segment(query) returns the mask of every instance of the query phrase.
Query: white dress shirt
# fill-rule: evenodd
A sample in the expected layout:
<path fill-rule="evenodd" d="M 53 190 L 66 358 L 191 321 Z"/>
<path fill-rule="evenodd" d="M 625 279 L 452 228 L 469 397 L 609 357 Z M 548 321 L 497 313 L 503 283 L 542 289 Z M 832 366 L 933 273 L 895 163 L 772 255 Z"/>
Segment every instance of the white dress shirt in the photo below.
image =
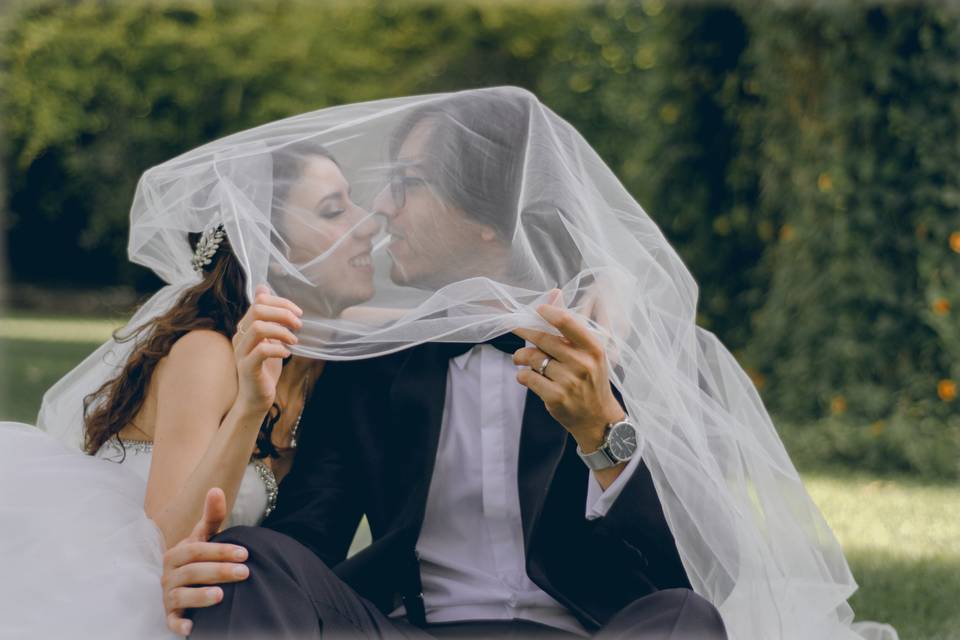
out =
<path fill-rule="evenodd" d="M 586 636 L 584 628 L 570 612 L 527 577 L 518 485 L 518 464 L 521 427 L 527 389 L 516 381 L 517 368 L 510 356 L 489 345 L 479 345 L 450 361 L 440 438 L 423 523 L 416 547 L 420 563 L 427 623 L 479 620 L 523 619 Z M 589 520 L 604 516 L 638 464 L 638 454 L 605 492 L 590 473 L 585 515 Z"/>

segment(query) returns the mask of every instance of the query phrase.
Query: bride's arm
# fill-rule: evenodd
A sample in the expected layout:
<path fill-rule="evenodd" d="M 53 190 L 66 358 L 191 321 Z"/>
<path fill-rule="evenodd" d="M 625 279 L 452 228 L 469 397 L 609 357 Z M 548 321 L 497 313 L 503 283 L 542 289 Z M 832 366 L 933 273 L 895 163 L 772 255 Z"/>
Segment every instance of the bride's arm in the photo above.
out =
<path fill-rule="evenodd" d="M 254 448 L 261 423 L 274 398 L 282 358 L 289 354 L 283 343 L 291 344 L 295 339 L 289 329 L 300 326 L 291 312 L 284 325 L 278 324 L 276 309 L 258 310 L 256 304 L 241 323 L 249 328 L 236 348 L 223 336 L 211 331 L 194 331 L 178 340 L 158 371 L 157 406 L 153 454 L 145 501 L 145 512 L 161 529 L 168 548 L 188 535 L 201 515 L 205 496 L 212 487 L 224 490 L 228 514 L 236 499 L 240 484 Z M 273 314 L 273 321 L 251 322 L 254 317 Z"/>

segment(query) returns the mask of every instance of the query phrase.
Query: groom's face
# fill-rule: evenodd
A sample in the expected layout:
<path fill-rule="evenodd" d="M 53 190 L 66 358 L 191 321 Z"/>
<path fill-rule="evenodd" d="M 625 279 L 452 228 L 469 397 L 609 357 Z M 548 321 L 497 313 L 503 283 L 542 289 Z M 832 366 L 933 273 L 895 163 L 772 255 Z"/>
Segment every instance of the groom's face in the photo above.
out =
<path fill-rule="evenodd" d="M 450 282 L 482 274 L 477 271 L 478 260 L 490 244 L 497 241 L 495 231 L 490 227 L 472 220 L 460 209 L 443 198 L 437 186 L 437 177 L 430 168 L 437 166 L 436 158 L 431 156 L 430 144 L 431 120 L 426 118 L 413 128 L 400 147 L 389 183 L 378 195 L 374 202 L 374 210 L 387 219 L 387 231 L 392 237 L 388 250 L 392 259 L 391 278 L 395 283 L 423 288 L 438 288 Z"/>

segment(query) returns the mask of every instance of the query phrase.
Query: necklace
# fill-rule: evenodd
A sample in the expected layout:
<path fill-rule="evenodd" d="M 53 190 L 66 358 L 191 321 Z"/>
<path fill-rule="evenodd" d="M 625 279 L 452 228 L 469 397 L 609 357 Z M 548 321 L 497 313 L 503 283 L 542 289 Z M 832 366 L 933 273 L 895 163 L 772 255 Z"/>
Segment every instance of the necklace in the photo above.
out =
<path fill-rule="evenodd" d="M 290 430 L 290 437 L 289 446 L 292 450 L 297 447 L 298 443 L 297 439 L 300 426 L 307 400 L 307 393 L 310 377 L 305 375 L 302 387 L 302 391 L 303 403 L 296 419 Z"/>

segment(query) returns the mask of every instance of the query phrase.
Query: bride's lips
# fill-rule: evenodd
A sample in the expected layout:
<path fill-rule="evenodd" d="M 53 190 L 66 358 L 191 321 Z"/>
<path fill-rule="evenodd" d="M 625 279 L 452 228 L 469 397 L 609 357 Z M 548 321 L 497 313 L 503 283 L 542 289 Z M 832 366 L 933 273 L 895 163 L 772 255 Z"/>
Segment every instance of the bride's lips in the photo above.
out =
<path fill-rule="evenodd" d="M 354 268 L 365 271 L 372 271 L 373 269 L 372 258 L 369 250 L 355 256 L 348 260 L 349 265 Z"/>

